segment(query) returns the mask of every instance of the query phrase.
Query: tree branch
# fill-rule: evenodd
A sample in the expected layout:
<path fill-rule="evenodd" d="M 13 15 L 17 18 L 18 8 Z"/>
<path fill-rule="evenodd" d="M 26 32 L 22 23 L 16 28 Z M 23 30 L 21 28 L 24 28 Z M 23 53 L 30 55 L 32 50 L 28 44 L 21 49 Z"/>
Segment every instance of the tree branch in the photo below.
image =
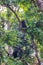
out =
<path fill-rule="evenodd" d="M 4 2 L 5 7 L 9 8 L 16 16 L 19 22 L 21 22 L 16 12 L 11 8 L 9 4 L 5 4 Z"/>

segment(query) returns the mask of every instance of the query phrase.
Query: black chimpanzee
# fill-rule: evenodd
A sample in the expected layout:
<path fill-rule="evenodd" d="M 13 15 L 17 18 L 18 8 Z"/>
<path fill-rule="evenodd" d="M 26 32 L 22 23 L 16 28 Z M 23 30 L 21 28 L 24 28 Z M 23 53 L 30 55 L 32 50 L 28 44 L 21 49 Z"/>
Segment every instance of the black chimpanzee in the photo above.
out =
<path fill-rule="evenodd" d="M 21 22 L 22 28 L 27 28 L 25 20 L 22 20 Z"/>
<path fill-rule="evenodd" d="M 23 50 L 19 47 L 15 47 L 13 48 L 9 46 L 8 49 L 8 54 L 9 56 L 13 56 L 15 58 L 22 58 L 23 52 Z"/>
<path fill-rule="evenodd" d="M 13 57 L 15 58 L 19 57 L 17 55 L 18 51 L 17 50 L 13 52 Z"/>
<path fill-rule="evenodd" d="M 9 56 L 13 56 L 15 58 L 22 58 L 23 52 L 22 48 L 17 46 L 18 47 L 13 47 L 13 48 L 10 46 L 8 46 L 8 54 Z"/>
<path fill-rule="evenodd" d="M 21 30 L 25 32 L 27 31 L 26 21 L 24 20 L 23 19 L 20 23 Z"/>
<path fill-rule="evenodd" d="M 18 58 L 16 57 L 22 58 L 22 56 L 23 52 L 21 48 L 16 48 L 16 50 L 14 50 L 13 55 L 14 58 Z"/>

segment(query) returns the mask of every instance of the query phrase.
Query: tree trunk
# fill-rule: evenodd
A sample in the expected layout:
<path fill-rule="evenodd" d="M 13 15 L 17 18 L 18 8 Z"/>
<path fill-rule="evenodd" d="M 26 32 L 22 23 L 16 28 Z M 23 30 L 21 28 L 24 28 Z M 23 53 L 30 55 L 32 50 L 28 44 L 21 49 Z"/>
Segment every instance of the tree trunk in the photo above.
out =
<path fill-rule="evenodd" d="M 41 65 L 41 62 L 38 55 L 38 51 L 37 46 L 34 40 L 31 40 L 33 44 L 35 52 L 35 55 L 37 59 L 38 63 L 38 65 Z"/>

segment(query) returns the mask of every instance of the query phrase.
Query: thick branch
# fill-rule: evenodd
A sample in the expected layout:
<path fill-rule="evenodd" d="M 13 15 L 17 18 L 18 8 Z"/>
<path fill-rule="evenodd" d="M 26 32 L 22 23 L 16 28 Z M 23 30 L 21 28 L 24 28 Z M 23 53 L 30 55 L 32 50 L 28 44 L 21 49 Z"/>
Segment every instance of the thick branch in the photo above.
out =
<path fill-rule="evenodd" d="M 9 4 L 3 4 L 12 11 L 16 16 L 19 22 L 21 22 L 16 12 L 11 8 Z"/>

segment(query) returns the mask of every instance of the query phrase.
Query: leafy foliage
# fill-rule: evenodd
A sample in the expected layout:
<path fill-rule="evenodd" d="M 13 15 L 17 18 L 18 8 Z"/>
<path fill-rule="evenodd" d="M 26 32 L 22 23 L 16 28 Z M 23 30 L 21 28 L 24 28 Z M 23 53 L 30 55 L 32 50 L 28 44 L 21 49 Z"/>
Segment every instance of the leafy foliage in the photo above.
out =
<path fill-rule="evenodd" d="M 14 60 L 13 62 L 11 59 L 12 58 L 9 58 L 7 53 L 6 52 L 3 47 L 6 47 L 4 46 L 9 45 L 13 47 L 17 47 L 15 46 L 22 48 L 23 52 L 23 53 L 22 57 L 31 64 L 33 63 L 33 61 L 37 58 L 31 55 L 32 54 L 34 53 L 34 49 L 30 47 L 32 43 L 33 38 L 34 39 L 39 51 L 40 51 L 40 57 L 43 58 L 43 13 L 41 12 L 39 12 L 39 8 L 36 6 L 35 8 L 35 5 L 30 1 L 32 0 L 0 0 L 0 4 L 3 5 L 2 8 L 5 4 L 11 6 L 12 6 L 13 9 L 13 5 L 16 9 L 17 8 L 19 9 L 15 10 L 18 15 L 21 21 L 22 20 L 26 20 L 26 24 L 28 28 L 27 29 L 26 33 L 22 32 L 20 29 L 19 25 L 20 25 L 14 13 L 8 8 L 6 8 L 6 12 L 2 11 L 4 12 L 0 12 L 0 55 L 3 55 L 1 56 L 0 57 L 0 61 L 1 59 L 0 63 L 3 62 L 8 64 L 9 65 L 9 64 L 12 65 L 23 65 L 23 62 L 20 60 L 15 59 L 12 57 Z M 9 23 L 7 22 L 11 23 L 10 30 L 5 30 L 3 26 L 2 28 L 2 24 L 6 25 L 4 23 L 4 22 Z M 39 47 L 40 44 L 40 49 Z M 34 48 L 34 45 L 33 46 Z"/>

